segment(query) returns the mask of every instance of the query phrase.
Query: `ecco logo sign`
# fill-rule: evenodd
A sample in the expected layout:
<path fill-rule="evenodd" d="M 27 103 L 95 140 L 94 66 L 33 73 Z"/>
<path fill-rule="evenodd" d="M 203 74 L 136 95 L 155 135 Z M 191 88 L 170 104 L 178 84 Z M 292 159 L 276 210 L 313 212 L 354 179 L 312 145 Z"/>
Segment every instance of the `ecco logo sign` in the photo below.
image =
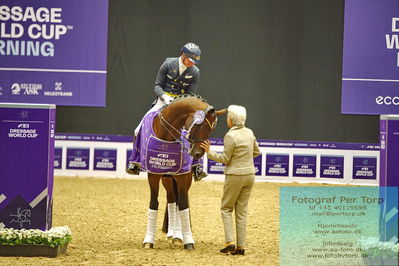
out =
<path fill-rule="evenodd" d="M 395 97 L 387 96 L 377 96 L 376 99 L 376 103 L 379 105 L 399 105 L 399 96 L 393 96 Z"/>

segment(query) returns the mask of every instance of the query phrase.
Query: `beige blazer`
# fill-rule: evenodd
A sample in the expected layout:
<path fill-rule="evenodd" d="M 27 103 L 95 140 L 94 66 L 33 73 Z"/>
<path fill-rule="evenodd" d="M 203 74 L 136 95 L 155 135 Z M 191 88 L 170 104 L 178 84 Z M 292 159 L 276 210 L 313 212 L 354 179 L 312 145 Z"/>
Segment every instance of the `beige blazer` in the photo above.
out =
<path fill-rule="evenodd" d="M 259 148 L 252 130 L 243 126 L 233 126 L 226 134 L 224 138 L 224 150 L 222 154 L 209 150 L 208 154 L 208 158 L 218 162 L 226 164 L 224 172 L 227 175 L 241 175 L 254 174 L 256 171 L 254 165 L 253 158 L 261 154 L 260 153 Z"/>

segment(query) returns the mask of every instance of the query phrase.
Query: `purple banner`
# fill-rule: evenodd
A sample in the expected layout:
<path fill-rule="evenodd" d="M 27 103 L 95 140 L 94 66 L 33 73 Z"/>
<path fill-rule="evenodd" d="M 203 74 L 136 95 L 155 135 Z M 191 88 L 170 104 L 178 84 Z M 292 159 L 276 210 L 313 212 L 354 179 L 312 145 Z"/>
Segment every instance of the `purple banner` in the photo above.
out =
<path fill-rule="evenodd" d="M 132 151 L 132 149 L 127 149 L 126 152 L 126 169 L 128 167 L 129 163 L 129 159 L 131 155 Z"/>
<path fill-rule="evenodd" d="M 288 176 L 289 174 L 289 154 L 266 154 L 266 176 Z"/>
<path fill-rule="evenodd" d="M 54 150 L 54 169 L 62 169 L 62 148 L 60 148 L 56 147 Z"/>
<path fill-rule="evenodd" d="M 260 154 L 260 155 L 254 158 L 254 162 L 255 170 L 256 170 L 255 175 L 261 175 L 262 173 L 262 154 Z"/>
<path fill-rule="evenodd" d="M 224 172 L 225 165 L 222 163 L 221 163 L 208 159 L 207 168 L 207 172 L 211 174 L 223 174 Z M 217 153 L 221 153 L 223 152 L 219 152 Z"/>
<path fill-rule="evenodd" d="M 324 142 L 315 142 L 293 141 L 286 141 L 264 140 L 258 140 L 259 147 L 267 147 L 290 148 L 297 148 L 320 149 L 328 149 L 351 150 L 380 150 L 380 145 L 377 143 L 354 143 Z M 133 139 L 133 136 L 117 135 L 89 134 L 83 134 L 63 133 L 61 134 L 56 134 L 55 139 L 57 140 L 80 141 L 122 142 L 128 142 L 132 143 Z M 222 146 L 223 144 L 223 139 L 210 138 L 211 145 Z"/>
<path fill-rule="evenodd" d="M 293 176 L 296 177 L 316 177 L 316 155 L 294 155 L 293 164 Z"/>
<path fill-rule="evenodd" d="M 131 136 L 115 135 L 92 134 L 79 134 L 65 133 L 63 134 L 56 134 L 55 139 L 57 140 L 78 141 L 86 141 L 107 142 L 128 142 L 132 143 L 133 141 L 133 137 Z"/>
<path fill-rule="evenodd" d="M 207 168 L 207 172 L 211 174 L 222 174 L 224 173 L 225 165 L 222 163 L 221 163 L 208 159 Z M 262 155 L 260 155 L 256 157 L 255 156 L 254 160 L 255 172 L 256 170 L 255 175 L 261 175 L 262 171 Z M 217 152 L 220 153 L 222 152 Z"/>
<path fill-rule="evenodd" d="M 369 157 L 363 156 L 361 157 L 353 157 L 353 174 L 352 178 L 355 179 L 376 179 L 377 158 L 375 157 Z"/>
<path fill-rule="evenodd" d="M 2 0 L 0 7 L 0 102 L 53 103 L 59 105 L 92 106 L 105 106 L 107 40 L 108 18 L 108 0 L 85 1 L 77 0 L 64 1 L 60 0 L 43 0 L 39 1 L 25 0 Z"/>
<path fill-rule="evenodd" d="M 37 229 L 46 230 L 51 228 L 52 218 L 52 201 L 53 181 L 55 114 L 55 105 L 0 104 L 0 216 L 0 228 L 4 227 L 20 229 Z"/>
<path fill-rule="evenodd" d="M 399 114 L 399 108 L 399 1 L 395 0 L 345 0 L 344 38 L 342 92 L 342 113 L 353 114 Z"/>
<path fill-rule="evenodd" d="M 67 161 L 66 169 L 89 170 L 90 151 L 89 148 L 67 148 L 67 158 L 66 163 Z"/>
<path fill-rule="evenodd" d="M 381 145 L 380 158 L 380 181 L 379 183 L 381 188 L 385 188 L 380 193 L 380 195 L 389 195 L 383 203 L 383 212 L 380 212 L 380 238 L 385 241 L 393 239 L 396 241 L 398 237 L 398 197 L 399 175 L 399 166 L 398 162 L 399 154 L 399 115 L 382 115 L 380 118 L 380 141 Z"/>
<path fill-rule="evenodd" d="M 325 178 L 343 178 L 344 176 L 344 157 L 342 156 L 329 156 L 323 155 L 321 156 L 320 167 L 320 177 Z"/>
<path fill-rule="evenodd" d="M 116 170 L 117 154 L 117 150 L 115 149 L 95 149 L 94 152 L 94 170 L 105 170 L 114 171 Z"/>
<path fill-rule="evenodd" d="M 378 143 L 349 143 L 331 142 L 301 141 L 291 141 L 287 140 L 287 141 L 282 140 L 278 141 L 274 140 L 258 140 L 259 147 L 265 147 L 288 148 L 292 148 L 323 149 L 328 149 L 351 150 L 380 150 L 380 147 Z M 219 146 L 223 145 L 223 139 L 216 139 L 214 138 L 210 140 L 211 145 L 219 145 Z"/>
<path fill-rule="evenodd" d="M 381 143 L 380 160 L 380 186 L 384 187 L 387 186 L 392 186 L 399 187 L 399 122 L 399 115 L 386 115 L 380 117 L 380 139 Z"/>

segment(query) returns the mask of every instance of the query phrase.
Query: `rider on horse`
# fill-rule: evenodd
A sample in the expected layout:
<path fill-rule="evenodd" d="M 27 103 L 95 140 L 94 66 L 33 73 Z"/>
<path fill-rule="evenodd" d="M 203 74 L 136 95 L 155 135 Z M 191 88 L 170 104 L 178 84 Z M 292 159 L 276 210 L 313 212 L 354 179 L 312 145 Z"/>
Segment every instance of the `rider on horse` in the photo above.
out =
<path fill-rule="evenodd" d="M 200 72 L 196 64 L 200 64 L 200 59 L 201 51 L 198 45 L 191 43 L 187 43 L 181 48 L 181 57 L 170 58 L 166 58 L 159 70 L 156 78 L 154 90 L 158 98 L 154 102 L 152 108 L 148 111 L 144 117 L 149 113 L 159 110 L 171 102 L 174 98 L 183 94 L 195 94 L 199 80 Z M 139 152 L 133 148 L 131 156 L 129 160 L 129 164 L 126 171 L 130 174 L 139 174 L 140 168 L 140 164 L 133 160 L 135 152 Z M 207 176 L 203 169 L 202 165 L 198 164 L 193 166 L 193 175 L 196 182 Z M 140 130 L 143 121 L 142 119 L 134 132 L 135 140 Z"/>

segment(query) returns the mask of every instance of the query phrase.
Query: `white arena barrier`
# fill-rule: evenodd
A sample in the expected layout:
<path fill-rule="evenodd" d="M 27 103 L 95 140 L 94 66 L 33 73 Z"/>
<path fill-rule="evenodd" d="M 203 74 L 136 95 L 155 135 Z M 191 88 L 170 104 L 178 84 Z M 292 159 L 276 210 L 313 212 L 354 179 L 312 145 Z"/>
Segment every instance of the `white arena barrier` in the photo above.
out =
<path fill-rule="evenodd" d="M 254 159 L 257 170 L 256 181 L 263 182 L 285 182 L 349 184 L 378 186 L 379 182 L 379 169 L 380 145 L 375 143 L 347 143 L 325 142 L 258 140 L 262 155 Z M 113 178 L 146 178 L 144 171 L 138 176 L 129 175 L 125 171 L 132 146 L 132 136 L 108 135 L 76 134 L 56 134 L 54 167 L 56 176 L 83 176 Z M 207 159 L 205 154 L 204 161 L 204 166 L 209 175 L 203 180 L 214 181 L 224 181 L 223 173 L 224 165 Z M 223 151 L 223 139 L 211 139 L 211 148 L 217 151 Z"/>

